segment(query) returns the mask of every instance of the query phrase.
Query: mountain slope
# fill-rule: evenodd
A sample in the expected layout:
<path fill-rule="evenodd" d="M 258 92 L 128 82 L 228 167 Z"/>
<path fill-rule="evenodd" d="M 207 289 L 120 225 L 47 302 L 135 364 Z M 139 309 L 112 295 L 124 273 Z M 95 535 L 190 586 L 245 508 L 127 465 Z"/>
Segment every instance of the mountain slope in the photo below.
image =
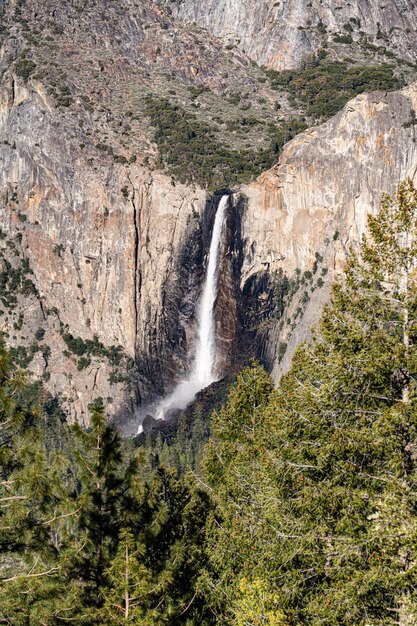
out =
<path fill-rule="evenodd" d="M 299 135 L 282 151 L 283 144 L 313 120 L 302 99 L 292 103 L 290 94 L 239 50 L 229 48 L 199 28 L 182 24 L 153 2 L 124 0 L 116 4 L 102 0 L 56 3 L 51 0 L 8 0 L 2 7 L 0 63 L 0 222 L 1 232 L 0 305 L 1 327 L 21 366 L 29 368 L 58 399 L 72 420 L 85 421 L 92 398 L 102 396 L 111 415 L 120 423 L 131 418 L 137 404 L 168 392 L 186 370 L 195 335 L 196 308 L 218 195 L 215 188 L 233 187 L 233 208 L 228 219 L 217 321 L 224 367 L 231 369 L 254 353 L 272 366 L 308 331 L 326 297 L 325 286 L 312 291 L 311 278 L 293 280 L 290 291 L 297 291 L 292 300 L 282 286 L 295 270 L 310 273 L 320 254 L 320 272 L 334 267 L 334 246 L 326 247 L 336 230 L 355 241 L 381 189 L 391 190 L 399 178 L 412 170 L 414 162 L 414 90 L 360 97 L 329 123 Z M 398 77 L 387 74 L 387 83 L 393 90 Z M 349 175 L 343 176 L 345 156 L 349 162 Z M 288 308 L 282 333 L 282 307 Z M 342 103 L 356 90 L 343 92 Z M 338 258 L 343 259 L 344 248 L 337 248 Z M 378 145 L 369 152 L 360 146 Z M 269 171 L 251 183 L 264 168 Z M 278 169 L 267 169 L 280 160 Z"/>
<path fill-rule="evenodd" d="M 332 56 L 340 59 L 353 53 L 363 55 L 376 52 L 380 48 L 379 55 L 399 58 L 414 63 L 417 50 L 417 6 L 410 0 L 387 0 L 382 3 L 377 0 L 354 0 L 350 2 L 340 2 L 336 0 L 312 0 L 308 3 L 301 0 L 283 0 L 279 2 L 268 0 L 257 0 L 255 7 L 253 0 L 161 0 L 162 4 L 169 6 L 174 14 L 184 20 L 195 22 L 230 45 L 235 45 L 246 53 L 258 63 L 277 70 L 299 67 L 306 57 L 324 46 L 332 52 Z"/>

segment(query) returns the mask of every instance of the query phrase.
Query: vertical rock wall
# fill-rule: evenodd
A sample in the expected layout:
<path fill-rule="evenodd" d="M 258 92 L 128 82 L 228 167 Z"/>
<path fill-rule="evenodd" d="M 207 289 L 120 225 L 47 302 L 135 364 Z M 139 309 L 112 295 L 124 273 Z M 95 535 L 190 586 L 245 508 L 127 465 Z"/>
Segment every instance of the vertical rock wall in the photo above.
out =
<path fill-rule="evenodd" d="M 30 87 L 12 78 L 2 84 L 0 95 L 0 226 L 6 238 L 1 241 L 2 267 L 7 274 L 7 262 L 17 271 L 27 260 L 31 268 L 17 294 L 17 303 L 2 303 L 2 326 L 12 347 L 25 346 L 31 357 L 28 368 L 43 378 L 48 391 L 59 398 L 73 420 L 88 420 L 88 404 L 93 397 L 103 396 L 114 419 L 123 420 L 133 413 L 135 403 L 168 392 L 188 366 L 189 352 L 195 338 L 195 308 L 204 275 L 204 256 L 208 248 L 218 195 L 207 201 L 207 191 L 176 183 L 170 177 L 141 165 L 116 163 L 86 141 L 88 128 L 80 128 L 70 114 L 54 109 L 40 83 L 33 80 Z M 399 180 L 407 176 L 416 177 L 417 159 L 415 112 L 417 105 L 417 89 L 414 85 L 399 93 L 362 95 L 350 102 L 340 114 L 325 124 L 301 134 L 286 146 L 278 165 L 232 195 L 225 236 L 217 312 L 217 324 L 221 357 L 220 370 L 240 365 L 254 353 L 273 368 L 276 379 L 288 366 L 295 346 L 308 335 L 330 293 L 328 285 L 343 264 L 347 250 L 365 231 L 367 214 L 378 209 L 382 192 L 393 193 Z M 286 276 L 295 292 L 286 298 L 284 314 L 276 305 Z M 95 346 L 93 353 L 83 351 L 88 340 Z"/>
<path fill-rule="evenodd" d="M 307 56 L 322 47 L 324 43 L 332 45 L 334 35 L 353 35 L 354 41 L 359 41 L 365 35 L 377 46 L 383 46 L 391 51 L 393 55 L 414 62 L 417 49 L 415 33 L 417 26 L 417 5 L 411 0 L 386 0 L 382 3 L 377 0 L 353 0 L 349 2 L 334 0 L 313 0 L 309 2 L 302 0 L 185 0 L 179 1 L 162 2 L 169 5 L 176 16 L 183 20 L 195 22 L 230 45 L 235 45 L 246 53 L 258 63 L 277 70 L 298 67 Z M 346 57 L 346 45 L 334 53 Z"/>
<path fill-rule="evenodd" d="M 285 316 L 269 319 L 267 354 L 274 362 L 274 375 L 276 379 L 288 368 L 296 345 L 309 337 L 312 326 L 319 320 L 322 308 L 329 297 L 329 283 L 334 280 L 342 267 L 348 251 L 358 243 L 366 228 L 368 214 L 377 212 L 383 193 L 394 194 L 399 181 L 407 177 L 417 180 L 417 158 L 416 127 L 412 112 L 417 109 L 417 84 L 392 94 L 377 93 L 360 95 L 353 100 L 337 115 L 325 124 L 301 134 L 287 145 L 277 166 L 264 174 L 254 183 L 242 189 L 240 193 L 246 198 L 247 206 L 242 221 L 242 237 L 244 249 L 241 283 L 242 292 L 254 277 L 268 271 L 278 285 L 280 272 L 298 284 L 296 295 L 289 301 Z"/>
<path fill-rule="evenodd" d="M 73 420 L 86 421 L 90 399 L 100 396 L 108 400 L 108 410 L 115 416 L 130 413 L 138 397 L 162 390 L 178 364 L 170 348 L 178 343 L 178 323 L 170 312 L 185 291 L 175 296 L 175 281 L 183 284 L 183 277 L 176 275 L 178 257 L 198 227 L 198 219 L 205 206 L 205 191 L 171 182 L 171 178 L 138 165 L 118 165 L 84 142 L 84 130 L 78 128 L 70 117 L 59 113 L 51 105 L 40 83 L 33 83 L 30 89 L 12 80 L 2 84 L 0 95 L 0 227 L 12 237 L 21 236 L 21 252 L 29 261 L 37 291 L 35 306 L 38 310 L 21 332 L 9 337 L 10 345 L 30 344 L 41 325 L 50 351 L 47 369 L 52 375 L 44 382 L 52 394 L 60 397 Z M 139 382 L 137 369 L 133 365 L 131 383 L 104 357 L 94 356 L 88 365 L 80 369 L 79 355 L 71 353 L 63 339 L 65 331 L 84 341 L 97 337 L 103 347 L 121 346 L 125 361 L 136 360 L 140 367 Z M 12 327 L 18 316 L 17 310 L 3 317 L 4 329 Z M 36 360 L 28 366 L 38 375 L 39 369 Z"/>

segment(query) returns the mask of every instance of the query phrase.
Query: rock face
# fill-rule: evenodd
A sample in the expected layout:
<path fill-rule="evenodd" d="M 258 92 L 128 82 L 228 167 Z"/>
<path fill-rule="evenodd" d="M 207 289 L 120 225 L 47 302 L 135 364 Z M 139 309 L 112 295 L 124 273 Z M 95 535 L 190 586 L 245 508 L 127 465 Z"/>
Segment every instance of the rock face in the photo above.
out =
<path fill-rule="evenodd" d="M 345 109 L 324 125 L 305 132 L 287 145 L 277 166 L 263 175 L 254 183 L 242 189 L 240 193 L 246 200 L 246 208 L 242 222 L 242 239 L 245 243 L 241 280 L 242 289 L 251 276 L 267 272 L 278 277 L 281 271 L 294 281 L 298 294 L 288 304 L 286 315 L 276 321 L 270 320 L 266 353 L 270 361 L 274 361 L 274 375 L 276 379 L 288 367 L 295 346 L 309 335 L 311 327 L 319 318 L 322 307 L 328 298 L 326 283 L 335 276 L 342 266 L 349 248 L 359 241 L 366 229 L 367 215 L 378 210 L 382 193 L 393 194 L 399 181 L 407 177 L 417 181 L 417 158 L 416 125 L 413 113 L 417 107 L 417 83 L 402 91 L 390 94 L 376 93 L 359 96 L 348 104 Z M 286 356 L 280 360 L 277 353 L 280 344 L 287 344 Z"/>
<path fill-rule="evenodd" d="M 143 401 L 153 393 L 161 394 L 170 390 L 187 366 L 187 356 L 193 339 L 195 308 L 203 275 L 203 248 L 201 220 L 205 206 L 206 196 L 205 191 L 179 185 L 173 186 L 170 179 L 161 174 L 149 179 L 150 184 L 146 186 L 137 180 L 134 203 L 137 211 L 139 242 L 137 266 L 137 326 L 134 334 L 140 373 L 142 378 L 141 393 Z"/>
<path fill-rule="evenodd" d="M 2 196 L 1 228 L 11 238 L 21 240 L 17 248 L 29 261 L 37 291 L 20 297 L 21 307 L 3 317 L 6 331 L 17 324 L 19 312 L 24 310 L 24 327 L 8 340 L 16 346 L 23 335 L 28 342 L 41 327 L 45 332 L 42 341 L 51 351 L 38 350 L 29 367 L 44 378 L 48 390 L 61 398 L 73 419 L 86 420 L 88 404 L 95 395 L 113 399 L 109 408 L 120 422 L 133 412 L 133 402 L 169 390 L 187 365 L 187 354 L 194 338 L 195 306 L 204 272 L 203 257 L 209 245 L 214 210 L 220 196 L 207 203 L 206 191 L 172 182 L 171 178 L 141 166 L 103 163 L 81 155 L 72 142 L 63 141 L 64 131 L 39 84 L 27 87 L 18 82 L 3 85 L 0 102 L 2 139 L 0 183 Z M 417 106 L 417 85 L 413 85 L 400 93 L 360 95 L 330 122 L 302 134 L 287 145 L 277 166 L 233 194 L 224 243 L 222 275 L 217 308 L 217 319 L 222 368 L 243 362 L 251 351 L 271 365 L 276 379 L 287 368 L 295 346 L 308 335 L 329 295 L 328 282 L 340 268 L 350 243 L 358 241 L 366 226 L 366 214 L 377 209 L 382 192 L 392 193 L 399 179 L 417 174 L 417 150 L 412 112 Z M 67 327 L 73 336 L 89 341 L 95 334 L 105 347 L 121 345 L 126 359 L 132 358 L 138 368 L 130 388 L 108 356 L 92 353 L 90 364 L 79 369 L 79 355 L 69 352 L 64 338 Z M 293 282 L 294 295 L 285 301 L 285 313 L 279 313 L 275 301 L 279 294 L 280 274 Z M 15 146 L 3 138 L 16 137 Z"/>
<path fill-rule="evenodd" d="M 18 357 L 17 362 L 42 378 L 48 391 L 59 400 L 72 420 L 87 421 L 89 402 L 100 395 L 107 403 L 108 411 L 120 422 L 132 414 L 136 403 L 169 390 L 187 366 L 187 353 L 193 338 L 194 311 L 203 272 L 203 218 L 208 193 L 194 185 L 182 185 L 152 167 L 157 155 L 148 122 L 143 113 L 143 99 L 148 92 L 166 97 L 173 88 L 190 104 L 190 90 L 204 83 L 212 98 L 223 106 L 222 92 L 236 82 L 251 87 L 256 73 L 242 53 L 230 53 L 212 39 L 172 22 L 153 2 L 145 1 L 139 6 L 129 0 L 114 5 L 102 0 L 82 4 L 70 3 L 57 7 L 54 2 L 12 1 L 0 6 L 0 224 L 2 231 L 1 260 L 5 276 L 18 271 L 19 282 L 16 303 L 4 288 L 0 306 L 1 326 Z M 230 68 L 230 78 L 222 76 Z"/>
<path fill-rule="evenodd" d="M 46 383 L 52 394 L 61 396 L 73 418 L 82 421 L 88 413 L 87 405 L 95 395 L 112 399 L 112 410 L 116 413 L 132 410 L 129 399 L 136 395 L 126 392 L 126 372 L 118 372 L 107 359 L 94 358 L 86 367 L 79 368 L 77 353 L 69 354 L 63 338 L 67 328 L 74 337 L 90 341 L 95 334 L 104 346 L 121 346 L 126 358 L 143 360 L 140 355 L 145 355 L 151 363 L 154 351 L 163 358 L 161 346 L 174 341 L 178 333 L 174 316 L 167 320 L 164 306 L 165 286 L 175 269 L 178 254 L 197 224 L 195 217 L 204 209 L 205 192 L 180 185 L 173 186 L 170 178 L 134 165 L 126 167 L 106 163 L 94 166 L 68 138 L 66 129 L 61 125 L 42 90 L 33 85 L 30 90 L 16 83 L 3 86 L 0 96 L 0 132 L 2 139 L 15 138 L 14 144 L 2 142 L 0 150 L 2 161 L 0 184 L 2 207 L 0 214 L 0 227 L 12 238 L 21 233 L 23 254 L 29 261 L 37 291 L 38 314 L 24 330 L 25 340 L 39 328 L 44 328 L 51 353 L 48 360 L 48 370 L 52 375 Z M 142 368 L 139 394 L 146 394 L 148 384 L 146 368 Z M 169 372 L 173 366 L 164 365 L 159 371 Z M 17 311 L 10 315 L 9 323 L 17 316 Z M 152 375 L 158 380 L 158 368 Z M 39 373 L 34 362 L 30 367 Z M 21 336 L 11 343 L 19 344 Z"/>
<path fill-rule="evenodd" d="M 26 0 L 6 3 L 7 34 L 0 28 L 0 264 L 0 325 L 19 365 L 29 368 L 59 402 L 73 421 L 88 422 L 88 404 L 99 395 L 107 402 L 108 412 L 121 424 L 132 417 L 136 406 L 170 391 L 187 369 L 195 337 L 196 311 L 216 207 L 222 192 L 212 193 L 193 184 L 183 185 L 158 169 L 158 154 L 143 107 L 143 97 L 152 90 L 165 97 L 174 91 L 175 98 L 206 121 L 214 114 L 208 103 L 215 103 L 218 116 L 235 105 L 223 97 L 237 84 L 250 92 L 256 115 L 275 115 L 265 103 L 262 82 L 242 51 L 229 50 L 196 28 L 187 29 L 152 2 L 145 1 L 138 7 L 129 0 L 117 4 L 99 0 L 81 6 Z M 417 87 L 413 85 L 400 93 L 360 95 L 327 124 L 304 132 L 286 146 L 278 164 L 250 185 L 232 191 L 222 248 L 222 268 L 215 316 L 219 341 L 219 375 L 245 363 L 252 354 L 266 361 L 277 379 L 288 366 L 295 344 L 307 337 L 329 295 L 329 283 L 340 268 L 350 245 L 358 241 L 365 228 L 367 212 L 377 210 L 382 191 L 392 193 L 399 179 L 416 175 L 415 111 L 417 104 Z M 291 15 L 287 35 L 290 42 L 301 17 L 301 5 L 289 2 L 276 5 L 276 11 Z M 388 3 L 385 18 L 395 26 L 402 15 L 413 23 L 414 8 Z M 345 10 L 312 1 L 315 14 L 348 20 Z M 375 4 L 354 4 L 365 22 L 377 17 Z M 34 26 L 42 19 L 49 34 L 42 41 Z M 192 101 L 198 85 L 204 86 L 207 101 Z M 248 22 L 266 19 L 262 2 Z M 250 5 L 234 2 L 222 6 L 232 13 Z M 193 4 L 187 0 L 179 8 L 184 16 Z M 238 131 L 234 121 L 228 131 L 232 139 Z M 257 125 L 246 122 L 247 129 L 256 134 Z M 261 38 L 253 36 L 253 45 L 262 47 Z"/>
<path fill-rule="evenodd" d="M 382 3 L 378 0 L 353 0 L 347 3 L 336 0 L 280 0 L 214 0 L 172 0 L 168 3 L 175 15 L 198 24 L 230 45 L 235 45 L 244 51 L 258 63 L 277 70 L 298 67 L 307 56 L 322 47 L 324 43 L 332 45 L 335 36 L 350 36 L 358 42 L 367 38 L 371 45 L 382 46 L 402 58 L 414 62 L 417 46 L 415 34 L 417 26 L 417 5 L 411 0 L 388 0 Z"/>

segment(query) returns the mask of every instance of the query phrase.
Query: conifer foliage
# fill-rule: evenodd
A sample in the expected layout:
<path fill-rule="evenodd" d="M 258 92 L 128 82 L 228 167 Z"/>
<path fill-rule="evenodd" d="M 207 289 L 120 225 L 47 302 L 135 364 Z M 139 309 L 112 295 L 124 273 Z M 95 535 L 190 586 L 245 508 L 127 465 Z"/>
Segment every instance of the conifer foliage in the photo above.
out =
<path fill-rule="evenodd" d="M 344 279 L 334 288 L 332 301 L 312 342 L 299 348 L 290 370 L 265 406 L 250 408 L 257 431 L 249 443 L 242 444 L 242 433 L 235 437 L 236 455 L 223 454 L 230 445 L 229 437 L 220 432 L 208 451 L 207 480 L 216 487 L 220 468 L 232 478 L 233 487 L 217 490 L 217 521 L 212 557 L 218 576 L 211 582 L 230 595 L 223 603 L 226 618 L 232 625 L 241 621 L 242 605 L 246 591 L 247 623 L 273 624 L 278 614 L 284 624 L 352 625 L 415 624 L 417 619 L 417 316 L 417 192 L 409 180 L 401 184 L 395 199 L 384 198 L 379 215 L 369 218 L 369 235 L 363 240 L 359 254 L 350 258 Z M 266 590 L 276 607 L 275 618 L 259 602 L 257 617 L 253 618 L 252 588 L 257 585 Z M 219 538 L 226 533 L 229 544 L 221 560 Z M 243 570 L 245 577 L 243 588 L 237 572 Z M 211 599 L 218 603 L 219 593 Z"/>
<path fill-rule="evenodd" d="M 412 626 L 417 623 L 417 192 L 410 181 L 404 181 L 394 198 L 384 197 L 379 214 L 369 218 L 369 229 L 357 253 L 351 255 L 311 342 L 298 348 L 290 370 L 275 390 L 267 373 L 255 361 L 238 375 L 225 404 L 212 416 L 210 439 L 203 452 L 192 450 L 198 473 L 186 472 L 186 454 L 181 461 L 181 469 L 161 466 L 161 457 L 170 458 L 159 442 L 154 453 L 145 448 L 136 453 L 108 422 L 100 400 L 91 407 L 91 427 L 65 431 L 66 446 L 51 444 L 42 427 L 42 411 L 25 376 L 14 369 L 3 343 L 0 349 L 0 623 L 16 626 L 100 625 L 173 626 Z"/>
<path fill-rule="evenodd" d="M 206 616 L 202 598 L 196 585 L 206 559 L 203 541 L 206 512 L 209 507 L 207 495 L 193 485 L 176 479 L 173 471 L 162 468 L 151 470 L 146 458 L 123 454 L 120 438 L 114 427 L 107 423 L 102 403 L 97 401 L 92 407 L 91 426 L 87 431 L 75 426 L 70 446 L 71 459 L 47 449 L 38 423 L 36 406 L 19 405 L 19 389 L 23 393 L 25 383 L 20 374 L 13 374 L 7 353 L 2 345 L 0 358 L 4 373 L 1 388 L 2 408 L 2 455 L 0 505 L 1 522 L 0 535 L 0 623 L 26 626 L 63 624 L 113 626 L 130 623 L 143 626 L 155 626 L 169 624 L 211 623 L 210 615 Z"/>

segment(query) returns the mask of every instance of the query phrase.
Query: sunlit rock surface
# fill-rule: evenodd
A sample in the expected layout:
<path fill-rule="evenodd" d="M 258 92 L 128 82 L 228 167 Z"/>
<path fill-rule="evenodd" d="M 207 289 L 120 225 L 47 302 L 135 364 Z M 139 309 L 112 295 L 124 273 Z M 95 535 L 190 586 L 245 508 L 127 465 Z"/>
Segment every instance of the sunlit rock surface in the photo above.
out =
<path fill-rule="evenodd" d="M 415 36 L 417 25 L 417 5 L 412 0 L 354 0 L 347 2 L 336 0 L 280 0 L 186 0 L 176 1 L 160 0 L 162 4 L 170 6 L 174 14 L 186 21 L 195 22 L 226 42 L 244 51 L 258 63 L 277 70 L 298 67 L 307 56 L 326 46 L 335 47 L 335 36 L 350 36 L 355 42 L 367 43 L 378 47 L 382 46 L 399 57 L 414 62 L 417 49 L 417 40 Z M 346 45 L 341 44 L 340 49 L 335 50 L 335 56 L 346 57 Z"/>

